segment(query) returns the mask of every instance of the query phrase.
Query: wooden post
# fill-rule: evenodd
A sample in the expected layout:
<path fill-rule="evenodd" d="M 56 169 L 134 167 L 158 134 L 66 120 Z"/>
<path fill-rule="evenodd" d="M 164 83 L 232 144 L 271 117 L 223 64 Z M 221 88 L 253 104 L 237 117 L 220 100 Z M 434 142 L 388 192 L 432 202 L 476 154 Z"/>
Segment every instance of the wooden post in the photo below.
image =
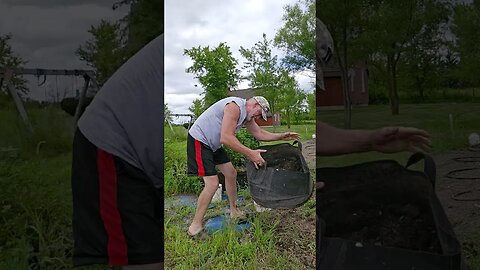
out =
<path fill-rule="evenodd" d="M 13 74 L 12 70 L 8 69 L 5 72 L 4 76 L 4 80 L 6 84 L 8 90 L 13 99 L 16 106 L 17 110 L 21 117 L 27 129 L 30 134 L 33 134 L 33 128 L 28 118 L 28 116 L 21 100 L 13 85 L 10 84 L 12 76 L 13 78 Z"/>
<path fill-rule="evenodd" d="M 81 91 L 79 98 L 79 102 L 78 102 L 74 117 L 75 124 L 74 129 L 76 129 L 77 123 L 79 119 L 80 115 L 85 99 L 86 93 L 88 89 L 90 80 L 91 79 L 90 76 L 89 76 L 85 74 L 84 77 L 85 82 L 84 85 L 83 89 Z"/>

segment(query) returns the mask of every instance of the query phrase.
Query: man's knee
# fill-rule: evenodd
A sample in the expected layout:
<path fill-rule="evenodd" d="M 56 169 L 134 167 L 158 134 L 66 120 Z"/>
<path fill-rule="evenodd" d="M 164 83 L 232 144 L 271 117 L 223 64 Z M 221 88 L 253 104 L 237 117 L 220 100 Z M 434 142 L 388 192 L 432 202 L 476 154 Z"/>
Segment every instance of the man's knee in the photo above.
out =
<path fill-rule="evenodd" d="M 214 175 L 216 176 L 208 176 L 204 177 L 205 186 L 204 189 L 211 192 L 215 192 L 217 190 L 219 182 L 218 177 L 218 176 Z"/>
<path fill-rule="evenodd" d="M 237 175 L 237 171 L 233 168 L 229 170 L 228 170 L 225 175 L 225 178 L 228 179 L 236 179 Z"/>

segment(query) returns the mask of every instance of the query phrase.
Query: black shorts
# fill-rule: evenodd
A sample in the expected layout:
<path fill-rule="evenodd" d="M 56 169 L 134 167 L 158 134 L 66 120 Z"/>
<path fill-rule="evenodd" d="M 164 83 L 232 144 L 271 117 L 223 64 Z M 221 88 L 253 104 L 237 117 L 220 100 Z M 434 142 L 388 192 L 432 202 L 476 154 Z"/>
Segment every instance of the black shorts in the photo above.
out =
<path fill-rule="evenodd" d="M 187 144 L 187 159 L 188 175 L 208 176 L 217 175 L 217 172 L 215 166 L 220 164 L 224 164 L 230 162 L 230 160 L 223 147 L 216 151 L 212 151 L 210 147 L 195 139 L 188 133 Z"/>
<path fill-rule="evenodd" d="M 163 235 L 163 187 L 157 190 L 144 172 L 119 158 L 99 149 L 87 140 L 78 128 L 74 138 L 73 149 L 72 173 L 73 217 L 73 229 L 74 243 L 73 262 L 74 266 L 93 264 L 103 264 L 114 266 L 158 263 L 163 261 L 164 252 Z"/>

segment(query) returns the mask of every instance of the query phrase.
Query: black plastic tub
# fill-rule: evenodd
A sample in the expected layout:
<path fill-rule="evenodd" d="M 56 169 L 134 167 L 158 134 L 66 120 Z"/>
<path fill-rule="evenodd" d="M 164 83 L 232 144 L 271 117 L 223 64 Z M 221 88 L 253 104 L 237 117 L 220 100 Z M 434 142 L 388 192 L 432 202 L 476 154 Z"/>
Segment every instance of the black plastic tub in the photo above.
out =
<path fill-rule="evenodd" d="M 303 205 L 311 196 L 313 192 L 313 184 L 307 164 L 302 154 L 302 146 L 300 142 L 294 142 L 292 145 L 287 143 L 263 146 L 259 148 L 267 150 L 262 156 L 266 162 L 266 166 L 263 166 L 257 169 L 252 162 L 248 161 L 246 165 L 248 185 L 252 197 L 259 205 L 270 208 L 289 209 Z"/>
<path fill-rule="evenodd" d="M 411 156 L 405 168 L 395 161 L 388 160 L 371 162 L 340 168 L 317 168 L 317 181 L 325 181 L 325 187 L 317 192 L 317 215 L 319 219 L 317 230 L 317 269 L 334 270 L 458 270 L 466 269 L 461 258 L 461 248 L 450 223 L 435 193 L 435 164 L 430 157 L 418 153 Z M 408 170 L 407 166 L 425 159 L 425 167 L 424 172 Z"/>

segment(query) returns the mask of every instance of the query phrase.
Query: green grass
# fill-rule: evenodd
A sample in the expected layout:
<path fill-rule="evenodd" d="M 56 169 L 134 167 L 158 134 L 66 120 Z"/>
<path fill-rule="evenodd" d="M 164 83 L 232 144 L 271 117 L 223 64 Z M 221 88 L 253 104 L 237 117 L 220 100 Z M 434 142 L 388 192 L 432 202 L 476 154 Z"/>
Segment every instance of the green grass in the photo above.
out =
<path fill-rule="evenodd" d="M 71 161 L 71 148 L 73 136 L 73 119 L 65 113 L 56 107 L 38 108 L 27 108 L 27 112 L 34 128 L 34 134 L 28 133 L 19 117 L 12 107 L 7 106 L 0 110 L 0 148 L 12 148 L 16 151 L 0 153 L 0 270 L 22 269 L 73 269 L 72 262 L 72 251 L 73 245 L 71 219 L 72 213 L 72 204 L 70 179 Z M 104 266 L 90 266 L 75 269 L 111 269 Z"/>
<path fill-rule="evenodd" d="M 465 148 L 468 144 L 468 135 L 473 132 L 480 132 L 480 103 L 441 103 L 437 104 L 408 104 L 400 106 L 400 115 L 392 116 L 388 105 L 373 105 L 365 107 L 354 107 L 352 111 L 352 128 L 357 129 L 371 129 L 386 126 L 410 126 L 424 129 L 430 133 L 432 142 L 432 152 L 436 153 Z M 346 155 L 335 157 L 317 157 L 317 164 L 320 166 L 330 166 L 345 165 L 355 163 L 359 161 L 366 161 L 385 158 L 394 159 L 402 163 L 406 161 L 408 153 L 395 154 L 363 153 L 362 154 Z M 344 115 L 343 110 L 327 111 L 318 111 L 318 118 L 322 121 L 338 127 L 343 127 L 343 123 Z M 449 116 L 451 114 L 453 118 L 453 133 L 450 127 Z"/>
<path fill-rule="evenodd" d="M 165 211 L 165 266 L 169 269 L 310 269 L 296 257 L 296 254 L 284 252 L 278 248 L 279 222 L 285 222 L 285 213 L 283 219 L 279 219 L 279 214 L 272 212 L 257 213 L 251 221 L 253 226 L 244 233 L 237 232 L 233 226 L 229 226 L 225 231 L 216 233 L 203 240 L 193 239 L 187 235 L 186 229 L 195 211 L 195 207 L 181 207 Z M 299 242 L 296 238 L 297 245 L 305 245 L 305 252 L 315 254 L 315 246 L 314 237 L 308 241 Z M 218 214 L 226 203 L 222 203 L 209 211 L 206 218 Z M 306 217 L 313 219 L 313 214 L 306 214 L 307 210 L 300 210 Z M 302 208 L 311 208 L 309 205 Z"/>
<path fill-rule="evenodd" d="M 202 241 L 193 239 L 187 235 L 186 230 L 192 219 L 195 212 L 195 207 L 182 207 L 165 210 L 165 266 L 169 269 L 310 269 L 293 252 L 286 252 L 279 248 L 279 241 L 283 240 L 287 243 L 293 243 L 297 246 L 302 246 L 307 254 L 315 254 L 315 242 L 314 235 L 307 239 L 301 239 L 301 236 L 292 236 L 296 231 L 282 233 L 278 228 L 278 223 L 288 221 L 294 223 L 299 223 L 298 219 L 307 220 L 314 220 L 315 200 L 313 199 L 299 209 L 298 214 L 294 217 L 272 211 L 259 214 L 252 220 L 252 227 L 247 233 L 239 233 L 231 226 L 224 232 L 215 234 Z M 186 167 L 186 128 L 174 126 L 173 131 L 167 126 L 165 130 L 165 193 L 166 197 L 181 193 L 190 193 L 199 194 L 204 185 L 200 177 L 187 177 L 185 173 Z M 293 126 L 288 130 L 286 126 L 265 128 L 272 132 L 297 131 L 304 138 L 311 135 L 314 131 L 314 124 Z M 204 220 L 221 213 L 228 202 L 223 201 L 213 209 L 208 209 Z M 253 210 L 253 205 L 247 190 L 241 189 L 238 194 L 243 196 L 247 205 L 241 208 Z"/>

